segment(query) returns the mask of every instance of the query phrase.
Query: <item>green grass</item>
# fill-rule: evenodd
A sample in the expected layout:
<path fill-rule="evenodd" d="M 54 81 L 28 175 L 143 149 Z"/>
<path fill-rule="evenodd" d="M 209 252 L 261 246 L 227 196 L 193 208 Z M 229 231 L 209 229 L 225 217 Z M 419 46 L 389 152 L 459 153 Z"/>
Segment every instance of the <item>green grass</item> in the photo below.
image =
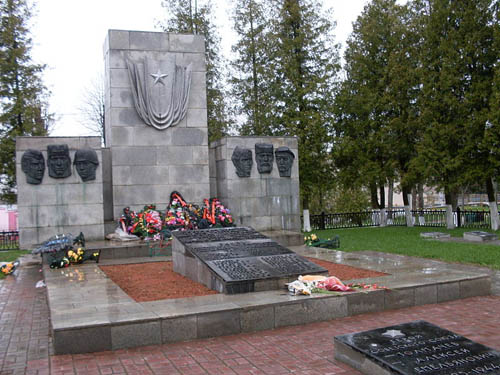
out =
<path fill-rule="evenodd" d="M 431 232 L 436 231 L 449 233 L 454 237 L 462 237 L 464 232 L 475 230 L 460 228 L 461 229 L 448 230 L 444 228 L 398 227 L 374 227 L 368 228 L 334 229 L 335 230 L 314 231 L 320 238 L 325 239 L 336 235 L 340 236 L 340 250 L 350 252 L 366 250 L 437 259 L 450 262 L 455 262 L 487 266 L 491 268 L 500 269 L 500 245 L 494 245 L 469 243 L 445 242 L 420 238 L 419 233 L 424 232 Z M 480 230 L 491 232 L 491 230 Z"/>
<path fill-rule="evenodd" d="M 24 255 L 29 253 L 29 251 L 25 250 L 13 250 L 11 251 L 0 251 L 0 262 L 8 262 L 13 261 Z M 5 276 L 1 271 L 0 274 L 0 279 L 3 279 Z"/>

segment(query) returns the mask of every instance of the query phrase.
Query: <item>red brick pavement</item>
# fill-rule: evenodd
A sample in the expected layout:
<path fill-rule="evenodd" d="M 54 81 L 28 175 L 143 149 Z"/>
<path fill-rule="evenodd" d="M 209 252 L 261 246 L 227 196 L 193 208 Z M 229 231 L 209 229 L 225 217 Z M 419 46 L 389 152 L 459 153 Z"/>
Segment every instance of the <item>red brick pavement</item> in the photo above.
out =
<path fill-rule="evenodd" d="M 23 267 L 17 277 L 9 277 L 0 283 L 0 375 L 19 374 L 40 375 L 47 374 L 62 375 L 79 374 L 233 374 L 337 374 L 348 375 L 361 374 L 348 366 L 333 359 L 333 337 L 337 335 L 380 327 L 420 319 L 424 319 L 500 351 L 500 296 L 470 298 L 456 301 L 351 317 L 301 326 L 174 344 L 98 353 L 54 356 L 50 354 L 51 347 L 48 324 L 48 310 L 44 289 L 35 289 L 35 284 L 41 277 L 38 267 Z"/>

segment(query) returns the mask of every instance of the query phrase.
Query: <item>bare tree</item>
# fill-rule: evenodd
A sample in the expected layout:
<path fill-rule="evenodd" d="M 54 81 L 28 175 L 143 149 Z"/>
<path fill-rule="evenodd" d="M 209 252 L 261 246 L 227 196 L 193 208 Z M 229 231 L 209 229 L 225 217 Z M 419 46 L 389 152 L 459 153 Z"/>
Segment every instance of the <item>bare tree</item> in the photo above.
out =
<path fill-rule="evenodd" d="M 103 73 L 99 73 L 96 77 L 86 88 L 82 96 L 82 102 L 78 109 L 81 115 L 81 124 L 93 134 L 101 136 L 102 145 L 106 144 L 104 127 L 105 125 L 105 92 L 104 77 Z"/>

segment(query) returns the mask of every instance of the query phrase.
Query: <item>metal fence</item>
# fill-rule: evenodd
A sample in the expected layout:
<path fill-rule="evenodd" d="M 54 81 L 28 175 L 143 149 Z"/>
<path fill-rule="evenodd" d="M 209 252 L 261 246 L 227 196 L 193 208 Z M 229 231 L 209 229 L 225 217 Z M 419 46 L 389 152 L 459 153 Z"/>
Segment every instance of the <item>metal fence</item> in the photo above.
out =
<path fill-rule="evenodd" d="M 19 232 L 17 231 L 4 231 L 0 232 L 0 251 L 13 250 L 18 250 L 19 248 Z"/>
<path fill-rule="evenodd" d="M 315 230 L 380 226 L 381 220 L 381 210 L 369 210 L 364 211 L 345 213 L 323 213 L 315 215 L 310 215 L 311 228 Z M 490 215 L 490 211 L 483 211 L 456 209 L 458 210 L 453 212 L 454 223 L 456 227 L 471 228 L 490 228 L 491 224 Z M 446 210 L 440 209 L 424 209 L 420 210 L 411 210 L 411 219 L 414 226 L 423 227 L 447 227 Z M 386 210 L 386 226 L 407 226 L 406 213 L 404 209 L 393 209 L 391 210 Z"/>

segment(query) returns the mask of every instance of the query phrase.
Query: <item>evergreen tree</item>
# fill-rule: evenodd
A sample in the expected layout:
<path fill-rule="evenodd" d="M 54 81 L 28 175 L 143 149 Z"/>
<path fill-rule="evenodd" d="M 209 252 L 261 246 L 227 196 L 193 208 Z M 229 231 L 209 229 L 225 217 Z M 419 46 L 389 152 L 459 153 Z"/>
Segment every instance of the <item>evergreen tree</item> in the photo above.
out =
<path fill-rule="evenodd" d="M 375 0 L 367 5 L 354 24 L 345 54 L 345 70 L 346 76 L 336 100 L 337 128 L 337 137 L 335 150 L 336 164 L 340 169 L 340 176 L 346 185 L 351 184 L 369 187 L 373 208 L 385 208 L 385 192 L 384 187 L 388 182 L 397 179 L 408 180 L 408 163 L 414 157 L 417 132 L 414 125 L 415 111 L 413 103 L 415 99 L 415 77 L 411 69 L 419 63 L 412 57 L 412 51 L 415 41 L 408 27 L 405 9 L 397 5 L 395 0 Z M 410 189 L 406 182 L 403 186 L 405 199 Z"/>
<path fill-rule="evenodd" d="M 214 18 L 211 0 L 207 0 L 204 4 L 199 5 L 197 0 L 164 0 L 161 5 L 167 10 L 167 18 L 166 23 L 162 26 L 165 32 L 192 34 L 199 34 L 205 36 L 206 74 L 207 99 L 208 133 L 210 142 L 226 135 L 230 127 L 227 110 L 222 73 L 223 59 L 220 52 L 220 37 L 212 20 Z"/>
<path fill-rule="evenodd" d="M 333 23 L 322 13 L 320 1 L 314 0 L 281 0 L 275 10 L 276 14 L 271 15 L 271 34 L 268 42 L 271 49 L 268 66 L 273 76 L 270 89 L 270 93 L 274 108 L 270 115 L 274 135 L 298 137 L 300 179 L 302 205 L 304 209 L 309 209 L 309 200 L 317 198 L 314 195 L 315 187 L 325 187 L 332 183 L 333 177 L 333 167 L 329 155 L 332 139 L 332 123 L 331 108 L 336 88 L 336 83 L 339 66 L 338 46 L 333 43 Z"/>
<path fill-rule="evenodd" d="M 266 7 L 265 2 L 257 0 L 235 0 L 233 17 L 234 29 L 238 35 L 239 39 L 232 47 L 234 58 L 231 63 L 233 72 L 233 76 L 231 80 L 231 92 L 234 104 L 234 111 L 240 125 L 240 135 L 268 135 L 272 134 L 271 114 L 273 105 L 269 93 L 269 84 L 272 79 L 272 72 L 269 68 L 270 51 L 269 40 L 269 11 Z"/>
<path fill-rule="evenodd" d="M 488 145 L 490 139 L 486 138 L 495 64 L 498 64 L 498 56 L 493 46 L 493 21 L 491 9 L 491 0 L 465 0 L 461 1 L 441 0 L 424 0 L 415 2 L 419 9 L 419 22 L 422 26 L 421 34 L 422 42 L 419 74 L 422 88 L 419 100 L 421 109 L 420 120 L 426 131 L 419 147 L 419 155 L 416 165 L 422 171 L 433 186 L 444 189 L 447 203 L 455 206 L 457 193 L 462 185 L 480 180 L 488 184 L 492 191 L 491 178 L 494 173 L 494 166 L 489 161 L 491 150 Z"/>
<path fill-rule="evenodd" d="M 31 57 L 31 40 L 28 28 L 31 12 L 25 0 L 0 0 L 0 145 L 0 170 L 1 200 L 12 203 L 16 202 L 15 150 L 15 137 L 20 136 L 41 136 L 47 134 L 51 117 L 47 112 L 47 100 L 48 92 L 42 83 L 41 74 L 45 66 L 32 63 Z"/>

